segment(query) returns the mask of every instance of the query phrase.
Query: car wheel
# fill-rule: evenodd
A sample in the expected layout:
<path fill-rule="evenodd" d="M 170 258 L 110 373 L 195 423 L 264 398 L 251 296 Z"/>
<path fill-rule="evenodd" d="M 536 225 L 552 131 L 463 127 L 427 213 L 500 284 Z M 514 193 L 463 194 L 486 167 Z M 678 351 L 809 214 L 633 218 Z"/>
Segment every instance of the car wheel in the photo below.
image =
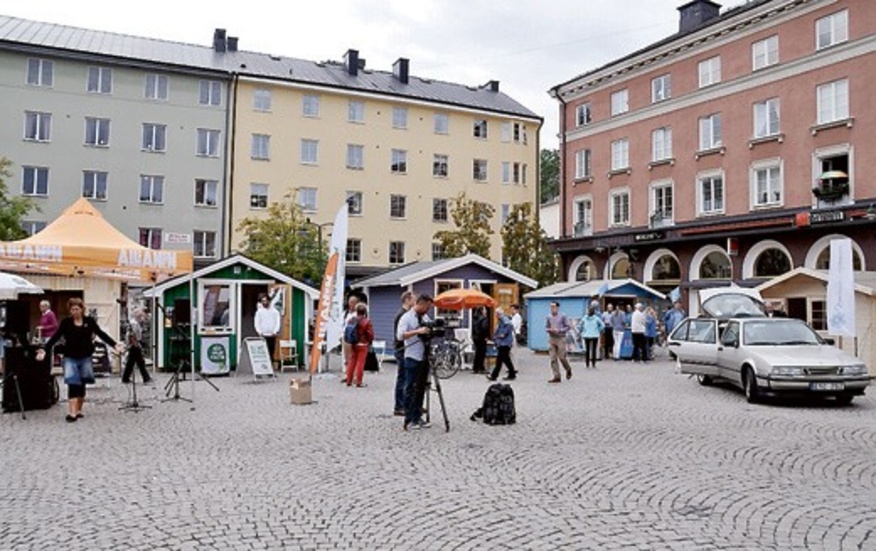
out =
<path fill-rule="evenodd" d="M 745 367 L 743 371 L 743 385 L 746 399 L 748 403 L 756 403 L 760 400 L 759 391 L 757 385 L 756 377 L 752 368 L 750 367 Z"/>
<path fill-rule="evenodd" d="M 843 406 L 847 406 L 851 404 L 854 398 L 854 394 L 838 394 L 835 398 L 837 404 Z"/>
<path fill-rule="evenodd" d="M 699 373 L 696 377 L 698 383 L 702 386 L 710 386 L 714 383 L 712 377 L 706 375 L 700 374 Z"/>

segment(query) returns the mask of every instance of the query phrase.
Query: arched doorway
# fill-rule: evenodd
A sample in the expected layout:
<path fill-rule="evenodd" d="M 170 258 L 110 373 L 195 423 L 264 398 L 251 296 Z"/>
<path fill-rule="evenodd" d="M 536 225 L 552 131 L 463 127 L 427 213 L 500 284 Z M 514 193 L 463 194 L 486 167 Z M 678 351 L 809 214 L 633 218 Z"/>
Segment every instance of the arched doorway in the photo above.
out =
<path fill-rule="evenodd" d="M 793 266 L 792 256 L 784 245 L 774 240 L 764 240 L 754 245 L 749 251 L 743 263 L 743 278 L 769 278 L 784 274 L 791 270 Z"/>

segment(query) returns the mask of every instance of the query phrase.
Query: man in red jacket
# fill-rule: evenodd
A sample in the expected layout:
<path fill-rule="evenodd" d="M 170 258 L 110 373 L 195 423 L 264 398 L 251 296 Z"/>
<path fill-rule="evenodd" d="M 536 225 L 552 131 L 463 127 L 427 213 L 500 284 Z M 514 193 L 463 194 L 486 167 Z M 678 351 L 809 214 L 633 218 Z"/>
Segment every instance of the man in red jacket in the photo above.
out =
<path fill-rule="evenodd" d="M 347 386 L 351 386 L 355 377 L 355 383 L 357 387 L 364 387 L 363 380 L 365 363 L 370 345 L 374 338 L 374 331 L 373 326 L 368 316 L 367 304 L 359 303 L 356 307 L 356 314 L 358 319 L 356 332 L 358 337 L 357 342 L 351 346 L 351 353 L 350 360 L 347 365 L 347 369 L 345 381 Z"/>

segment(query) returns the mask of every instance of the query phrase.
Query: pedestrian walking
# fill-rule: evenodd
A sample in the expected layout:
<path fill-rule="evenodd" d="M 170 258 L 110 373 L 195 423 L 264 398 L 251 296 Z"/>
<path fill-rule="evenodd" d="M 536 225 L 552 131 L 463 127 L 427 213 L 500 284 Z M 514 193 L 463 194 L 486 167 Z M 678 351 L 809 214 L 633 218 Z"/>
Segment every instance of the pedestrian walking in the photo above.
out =
<path fill-rule="evenodd" d="M 572 370 L 566 356 L 566 346 L 565 344 L 566 336 L 571 327 L 565 314 L 559 312 L 559 302 L 550 302 L 550 314 L 546 320 L 546 330 L 548 334 L 549 344 L 550 364 L 553 376 L 548 382 L 551 383 L 557 383 L 561 382 L 561 377 L 559 369 L 559 363 L 561 363 L 565 369 L 567 379 L 571 379 L 572 375 Z"/>
<path fill-rule="evenodd" d="M 580 320 L 578 328 L 581 335 L 584 341 L 585 355 L 585 368 L 595 368 L 597 359 L 597 350 L 599 338 L 605 327 L 604 323 L 598 314 L 596 309 L 591 306 L 588 310 L 588 314 Z"/>
<path fill-rule="evenodd" d="M 513 325 L 510 318 L 506 316 L 502 308 L 500 307 L 495 309 L 495 315 L 497 322 L 496 328 L 493 335 L 493 340 L 497 348 L 497 355 L 494 367 L 491 373 L 487 378 L 493 382 L 497 379 L 503 365 L 507 367 L 508 373 L 504 380 L 514 380 L 516 377 L 516 371 L 511 358 L 510 353 L 514 337 L 514 332 Z"/>
<path fill-rule="evenodd" d="M 619 304 L 613 313 L 610 319 L 610 323 L 613 334 L 614 347 L 613 352 L 613 357 L 616 362 L 622 358 L 621 351 L 625 330 L 626 330 L 625 315 L 622 305 Z"/>
<path fill-rule="evenodd" d="M 270 361 L 273 368 L 276 339 L 281 329 L 281 323 L 280 312 L 271 303 L 271 301 L 267 294 L 262 293 L 259 298 L 259 303 L 254 318 L 254 326 L 257 334 L 265 340 L 268 349 Z"/>

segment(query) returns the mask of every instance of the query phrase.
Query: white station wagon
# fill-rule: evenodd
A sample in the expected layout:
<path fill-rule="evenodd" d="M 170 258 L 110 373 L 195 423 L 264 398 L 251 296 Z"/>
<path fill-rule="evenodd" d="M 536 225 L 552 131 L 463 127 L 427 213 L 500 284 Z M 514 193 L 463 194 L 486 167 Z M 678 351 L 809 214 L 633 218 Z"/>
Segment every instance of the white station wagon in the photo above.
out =
<path fill-rule="evenodd" d="M 840 350 L 819 335 L 803 321 L 784 317 L 767 317 L 758 293 L 753 290 L 734 287 L 699 291 L 705 317 L 687 318 L 669 335 L 668 343 L 669 349 L 681 372 L 695 375 L 701 385 L 707 386 L 718 380 L 725 380 L 743 389 L 748 402 L 755 403 L 765 396 L 792 395 L 832 397 L 841 404 L 849 404 L 856 395 L 863 395 L 871 380 L 867 367 L 861 360 Z"/>

